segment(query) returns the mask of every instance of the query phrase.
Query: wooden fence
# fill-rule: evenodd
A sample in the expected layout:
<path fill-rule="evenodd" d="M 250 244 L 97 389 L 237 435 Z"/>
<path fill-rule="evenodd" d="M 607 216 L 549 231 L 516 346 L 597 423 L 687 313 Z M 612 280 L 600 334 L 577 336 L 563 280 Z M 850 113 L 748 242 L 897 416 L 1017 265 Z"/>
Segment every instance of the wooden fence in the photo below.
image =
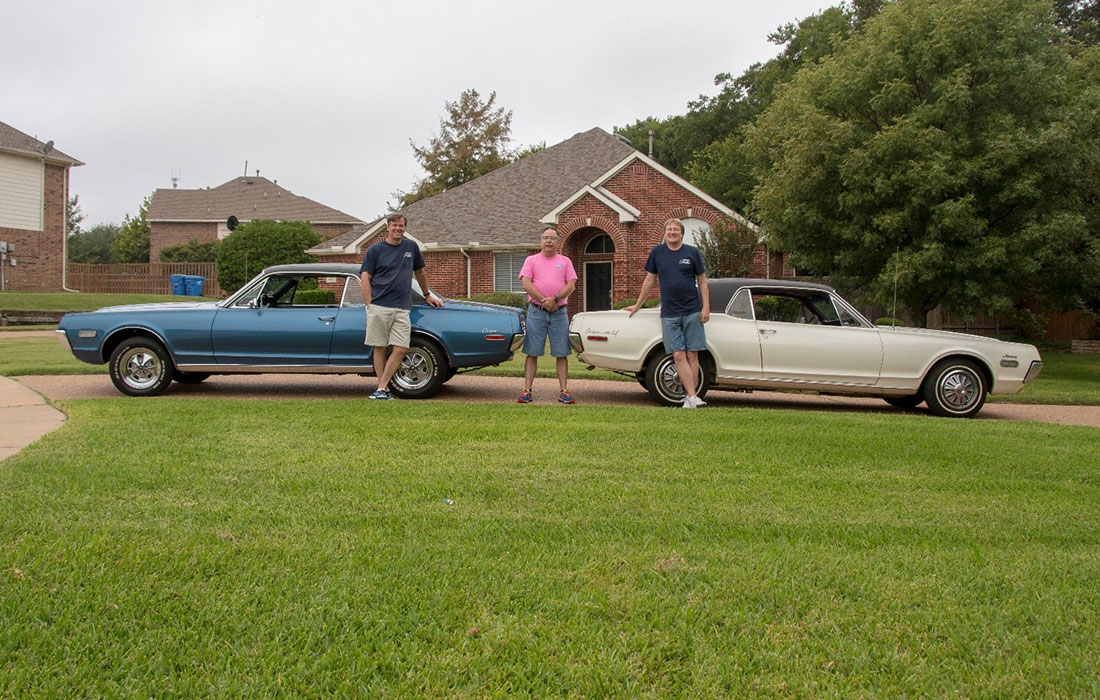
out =
<path fill-rule="evenodd" d="M 70 263 L 67 268 L 67 284 L 70 288 L 87 293 L 121 293 L 172 294 L 170 275 L 193 275 L 205 278 L 202 295 L 206 297 L 220 297 L 224 295 L 217 281 L 217 263 L 201 263 L 91 264 Z"/>

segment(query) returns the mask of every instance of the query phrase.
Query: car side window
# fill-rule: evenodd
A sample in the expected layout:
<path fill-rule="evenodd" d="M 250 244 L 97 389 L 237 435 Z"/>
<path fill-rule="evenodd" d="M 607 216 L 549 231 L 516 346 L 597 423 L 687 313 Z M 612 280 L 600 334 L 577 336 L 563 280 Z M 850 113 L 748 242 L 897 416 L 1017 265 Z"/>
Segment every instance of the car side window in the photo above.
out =
<path fill-rule="evenodd" d="M 749 320 L 753 320 L 753 306 L 750 290 L 742 288 L 732 298 L 727 310 L 727 314 L 735 318 Z"/>
<path fill-rule="evenodd" d="M 816 314 L 799 298 L 784 294 L 778 294 L 753 290 L 752 299 L 756 320 L 761 321 L 791 323 L 810 323 L 809 318 L 816 318 Z"/>
<path fill-rule="evenodd" d="M 811 307 L 818 317 L 821 324 L 837 326 L 842 325 L 839 315 L 829 295 L 824 293 L 813 293 L 806 298 L 807 303 Z"/>
<path fill-rule="evenodd" d="M 363 299 L 362 292 L 361 282 L 359 277 L 348 277 L 341 304 L 342 307 L 361 307 L 365 305 L 365 300 Z"/>

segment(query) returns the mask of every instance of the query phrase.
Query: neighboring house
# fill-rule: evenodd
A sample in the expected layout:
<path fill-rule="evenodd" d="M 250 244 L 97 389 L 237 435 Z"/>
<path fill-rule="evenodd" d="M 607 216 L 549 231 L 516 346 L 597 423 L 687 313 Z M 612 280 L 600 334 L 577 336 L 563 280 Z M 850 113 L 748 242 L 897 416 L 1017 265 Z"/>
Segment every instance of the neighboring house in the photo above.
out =
<path fill-rule="evenodd" d="M 0 121 L 0 241 L 13 248 L 2 262 L 0 287 L 8 291 L 61 291 L 65 288 L 67 244 L 67 209 L 69 198 L 69 168 L 84 164 L 54 148 L 52 140 L 44 143 Z"/>
<path fill-rule="evenodd" d="M 680 217 L 687 225 L 687 240 L 725 216 L 756 233 L 756 226 L 616 136 L 595 128 L 450 190 L 414 203 L 400 211 L 408 217 L 408 236 L 421 244 L 433 289 L 446 296 L 469 296 L 492 291 L 523 291 L 517 276 L 525 257 L 538 250 L 539 232 L 548 223 L 558 228 L 562 252 L 572 260 L 579 277 L 577 291 L 570 303 L 570 312 L 611 308 L 614 301 L 636 298 L 645 275 L 643 268 L 651 247 L 661 241 L 666 220 Z M 359 262 L 365 248 L 382 239 L 386 221 L 381 220 L 355 228 L 308 251 L 324 260 Z M 760 246 L 751 272 L 755 277 L 781 276 L 784 258 Z"/>
<path fill-rule="evenodd" d="M 290 192 L 273 181 L 257 176 L 238 177 L 215 188 L 197 189 L 157 189 L 153 194 L 146 216 L 150 231 L 150 262 L 159 262 L 159 252 L 165 248 L 188 243 L 193 240 L 201 242 L 220 240 L 228 235 L 227 219 L 233 215 L 243 224 L 255 219 L 267 219 L 279 221 L 308 221 L 323 240 L 343 234 L 364 223 L 360 219 Z"/>

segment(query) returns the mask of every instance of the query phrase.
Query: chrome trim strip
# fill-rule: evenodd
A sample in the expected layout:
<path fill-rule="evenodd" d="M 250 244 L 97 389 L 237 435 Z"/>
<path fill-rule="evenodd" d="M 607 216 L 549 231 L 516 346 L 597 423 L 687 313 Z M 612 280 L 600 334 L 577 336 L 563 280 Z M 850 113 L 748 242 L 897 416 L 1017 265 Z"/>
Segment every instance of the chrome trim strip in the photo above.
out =
<path fill-rule="evenodd" d="M 1040 359 L 1035 361 L 1032 361 L 1028 371 L 1022 383 L 1028 383 L 1033 380 L 1039 375 L 1043 368 L 1043 363 Z"/>
<path fill-rule="evenodd" d="M 285 373 L 316 374 L 374 374 L 373 366 L 339 365 L 256 365 L 234 364 L 177 364 L 179 371 L 231 374 Z"/>

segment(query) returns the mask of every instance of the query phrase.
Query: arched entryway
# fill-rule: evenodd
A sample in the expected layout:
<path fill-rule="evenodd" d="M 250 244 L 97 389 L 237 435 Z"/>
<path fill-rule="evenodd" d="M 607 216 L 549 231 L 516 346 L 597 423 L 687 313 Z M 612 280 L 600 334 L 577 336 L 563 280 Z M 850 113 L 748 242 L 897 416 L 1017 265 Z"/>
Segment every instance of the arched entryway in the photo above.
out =
<path fill-rule="evenodd" d="M 612 309 L 615 245 L 610 235 L 601 228 L 590 226 L 578 230 L 571 234 L 564 252 L 574 261 L 578 278 L 577 293 L 574 297 L 577 303 L 571 302 L 571 312 L 605 310 Z"/>

